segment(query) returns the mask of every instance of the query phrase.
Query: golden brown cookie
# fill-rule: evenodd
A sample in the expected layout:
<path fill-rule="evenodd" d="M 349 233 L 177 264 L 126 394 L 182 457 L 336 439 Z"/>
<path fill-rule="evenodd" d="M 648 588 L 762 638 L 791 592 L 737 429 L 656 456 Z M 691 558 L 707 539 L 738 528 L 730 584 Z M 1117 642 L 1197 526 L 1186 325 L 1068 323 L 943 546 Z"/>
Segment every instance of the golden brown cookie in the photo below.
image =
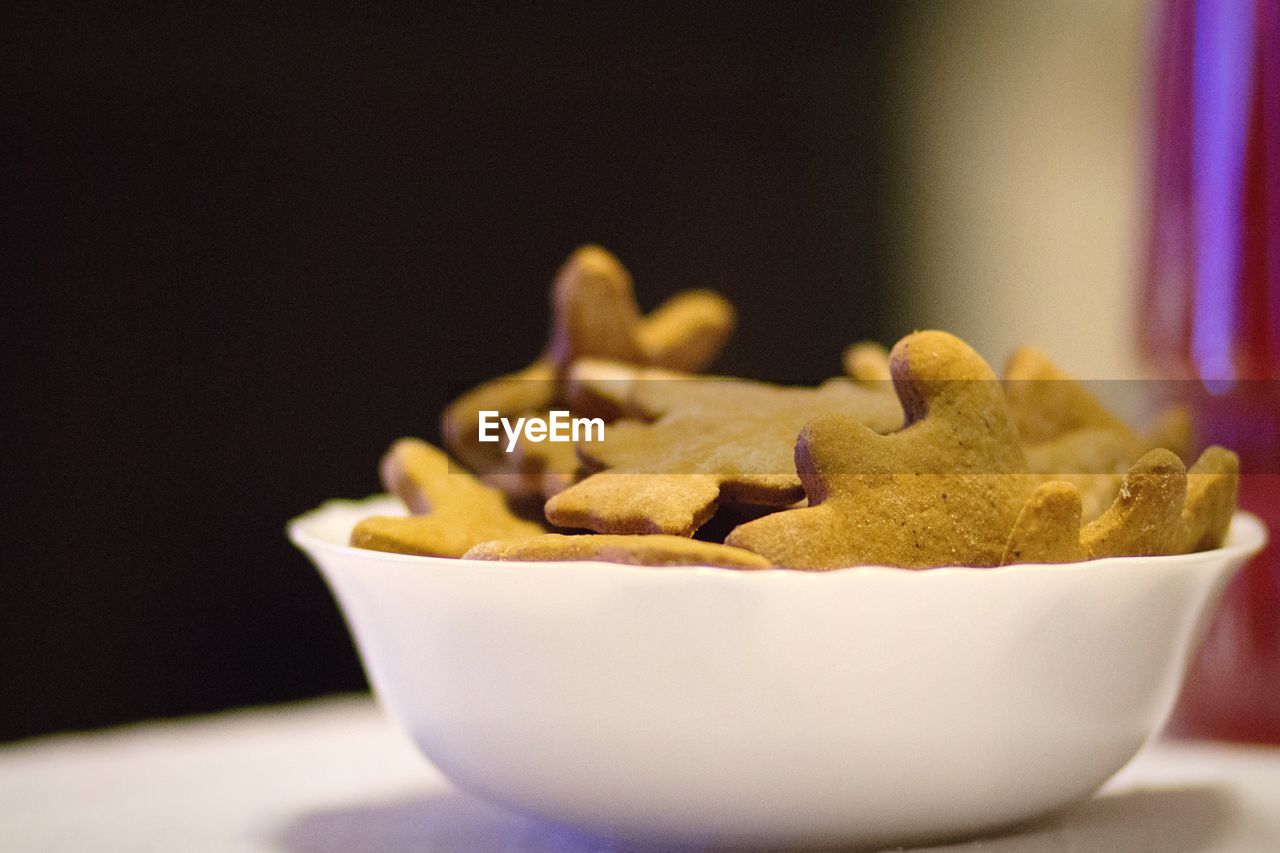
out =
<path fill-rule="evenodd" d="M 731 305 L 717 293 L 703 288 L 676 294 L 642 319 L 636 330 L 637 342 L 647 365 L 681 371 L 696 372 L 704 368 L 717 357 L 734 326 L 735 315 Z"/>
<path fill-rule="evenodd" d="M 1191 413 L 1186 407 L 1175 405 L 1163 409 L 1157 413 L 1141 442 L 1142 451 L 1159 448 L 1169 449 L 1181 458 L 1187 458 L 1192 446 L 1194 431 Z"/>
<path fill-rule="evenodd" d="M 1079 432 L 1095 435 L 1110 433 L 1120 436 L 1129 446 L 1132 454 L 1127 463 L 1149 450 L 1164 447 L 1181 457 L 1188 452 L 1191 432 L 1189 413 L 1183 407 L 1170 407 L 1158 413 L 1151 433 L 1144 438 L 1107 409 L 1082 383 L 1060 369 L 1042 352 L 1034 347 L 1024 346 L 1016 350 L 1006 362 L 1003 377 L 1010 410 L 1022 441 L 1029 447 Z M 1045 473 L 1087 473 L 1082 468 Z M 1060 454 L 1054 461 L 1063 461 Z"/>
<path fill-rule="evenodd" d="M 588 245 L 575 250 L 556 276 L 552 294 L 553 317 L 550 339 L 545 356 L 562 372 L 577 358 L 592 357 L 692 371 L 700 370 L 718 354 L 734 325 L 734 311 L 727 301 L 710 290 L 685 291 L 671 298 L 646 317 L 641 314 L 635 300 L 631 276 L 615 256 L 598 246 Z"/>
<path fill-rule="evenodd" d="M 782 387 L 739 378 L 697 375 L 660 368 L 639 367 L 614 361 L 585 358 L 574 363 L 566 379 L 566 394 L 573 403 L 588 408 L 605 408 L 622 417 L 650 421 L 670 412 L 713 411 L 723 406 L 736 408 L 744 396 L 759 393 L 766 396 L 770 390 Z"/>
<path fill-rule="evenodd" d="M 891 380 L 889 361 L 889 351 L 879 343 L 871 341 L 862 341 L 847 347 L 843 354 L 843 362 L 846 374 L 857 382 L 870 384 L 887 383 Z"/>
<path fill-rule="evenodd" d="M 1081 520 L 1081 496 L 1075 487 L 1068 482 L 1052 481 L 1040 485 L 1023 506 L 1011 531 L 1000 565 L 1036 563 L 1063 563 L 1084 560 L 1084 552 L 1080 542 Z"/>
<path fill-rule="evenodd" d="M 922 568 L 944 565 L 998 566 L 1015 520 L 1029 491 L 1025 460 L 998 381 L 986 363 L 962 341 L 944 332 L 928 331 L 909 335 L 895 346 L 890 357 L 893 380 L 907 418 L 904 429 L 882 436 L 849 415 L 826 415 L 810 421 L 802 431 L 794 454 L 810 507 L 775 513 L 734 529 L 725 542 L 761 554 L 780 567 L 819 570 L 866 564 Z"/>
<path fill-rule="evenodd" d="M 1040 482 L 1066 481 L 1076 487 L 1082 500 L 1082 518 L 1085 523 L 1093 521 L 1109 508 L 1118 493 L 1124 473 L 1134 458 L 1135 448 L 1127 436 L 1115 430 L 1096 428 L 1084 428 L 1035 444 L 1023 445 L 1029 470 L 1037 475 L 1035 479 Z"/>
<path fill-rule="evenodd" d="M 417 439 L 401 439 L 394 444 L 382 462 L 382 478 L 387 489 L 401 498 L 413 515 L 406 517 L 375 516 L 360 521 L 352 532 L 350 541 L 353 546 L 375 550 L 430 556 L 459 557 L 477 543 L 495 539 L 514 539 L 542 534 L 545 529 L 536 523 L 523 520 L 511 513 L 501 492 L 484 484 L 452 463 L 442 451 Z"/>
<path fill-rule="evenodd" d="M 488 381 L 466 392 L 445 409 L 441 423 L 442 438 L 446 446 L 463 464 L 509 495 L 520 496 L 536 493 L 536 482 L 531 482 L 526 469 L 532 465 L 528 460 L 519 460 L 504 452 L 501 444 L 488 444 L 477 441 L 481 411 L 496 411 L 504 415 L 545 412 L 556 402 L 557 373 L 550 361 L 540 359 L 522 370 Z"/>
<path fill-rule="evenodd" d="M 1213 549 L 1221 546 L 1226 536 L 1236 505 L 1239 477 L 1239 457 L 1233 452 L 1217 445 L 1206 448 L 1197 461 L 1187 472 L 1187 493 L 1182 515 L 1183 530 L 1177 549 L 1180 554 Z"/>
<path fill-rule="evenodd" d="M 1012 414 L 1024 444 L 1029 470 L 1043 482 L 1061 480 L 1074 484 L 1082 495 L 1082 521 L 1091 523 L 1110 507 L 1118 493 L 1126 470 L 1146 451 L 1163 447 L 1182 457 L 1190 445 L 1190 419 L 1185 407 L 1171 407 L 1159 412 L 1150 434 L 1141 436 L 1111 412 L 1081 383 L 1056 367 L 1041 350 L 1024 346 L 1015 351 L 1005 365 L 1004 382 Z"/>
<path fill-rule="evenodd" d="M 757 554 L 728 546 L 666 535 L 573 535 L 545 534 L 531 538 L 480 543 L 463 555 L 469 559 L 511 561 L 598 561 L 647 566 L 709 566 L 740 569 L 769 569 L 769 562 Z"/>
<path fill-rule="evenodd" d="M 704 377 L 680 379 L 667 372 L 655 373 L 620 365 L 584 364 L 597 382 L 594 394 L 612 401 L 629 414 L 654 420 L 623 420 L 610 424 L 603 442 L 577 445 L 578 454 L 588 468 L 597 472 L 550 498 L 546 505 L 546 516 L 553 524 L 608 533 L 659 533 L 688 536 L 710 518 L 720 504 L 744 504 L 783 507 L 804 496 L 792 459 L 795 436 L 806 421 L 821 414 L 840 413 L 886 432 L 902 423 L 897 402 L 845 379 L 833 379 L 817 388 L 785 387 L 743 380 Z"/>
<path fill-rule="evenodd" d="M 455 400 L 444 412 L 441 427 L 445 445 L 462 462 L 512 495 L 540 491 L 542 476 L 528 477 L 528 468 L 551 471 L 558 460 L 549 443 L 528 449 L 519 464 L 498 446 L 478 442 L 479 411 L 492 410 L 508 417 L 545 411 L 563 402 L 562 380 L 571 363 L 582 357 L 613 359 L 630 363 L 697 371 L 717 355 L 734 324 L 734 311 L 726 299 L 702 289 L 678 294 L 646 317 L 641 315 L 635 301 L 631 277 L 619 261 L 603 248 L 587 245 L 576 250 L 558 272 L 552 290 L 552 323 L 547 350 L 529 367 L 476 387 Z"/>
<path fill-rule="evenodd" d="M 1113 431 L 1128 435 L 1133 434 L 1128 425 L 1111 413 L 1084 385 L 1061 370 L 1042 352 L 1034 347 L 1024 346 L 1017 349 L 1006 361 L 1003 376 L 1009 408 L 1020 437 L 1026 444 L 1037 444 L 1081 429 Z"/>
<path fill-rule="evenodd" d="M 580 464 L 572 443 L 530 442 L 521 434 L 512 453 L 512 467 L 519 471 L 523 479 L 522 488 L 545 499 L 563 490 L 579 479 Z M 538 412 L 538 416 L 546 418 L 547 413 Z M 541 517 L 541 502 L 537 512 Z"/>
<path fill-rule="evenodd" d="M 1172 451 L 1157 448 L 1142 456 L 1125 475 L 1117 497 L 1111 507 L 1097 519 L 1085 526 L 1081 532 L 1080 541 L 1088 559 L 1119 556 L 1149 556 L 1176 553 L 1183 538 L 1182 515 L 1187 492 L 1186 468 Z"/>
<path fill-rule="evenodd" d="M 1080 498 L 1073 485 L 1061 482 L 1044 483 L 1026 503 L 1011 535 L 1003 562 L 1064 562 L 1108 556 L 1144 556 L 1186 553 L 1221 547 L 1235 509 L 1239 467 L 1237 455 L 1214 445 L 1204 451 L 1196 464 L 1183 475 L 1181 462 L 1169 451 L 1157 450 L 1146 454 L 1125 477 L 1122 491 L 1104 516 L 1081 530 Z"/>

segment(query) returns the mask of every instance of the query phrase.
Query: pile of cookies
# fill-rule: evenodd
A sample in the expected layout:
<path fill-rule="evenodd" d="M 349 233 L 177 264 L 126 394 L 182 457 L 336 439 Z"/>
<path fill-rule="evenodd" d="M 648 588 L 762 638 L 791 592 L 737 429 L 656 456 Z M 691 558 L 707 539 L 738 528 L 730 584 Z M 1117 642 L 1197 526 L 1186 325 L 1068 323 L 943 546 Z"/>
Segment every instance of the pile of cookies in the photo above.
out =
<path fill-rule="evenodd" d="M 382 461 L 382 482 L 407 505 L 409 516 L 365 518 L 352 532 L 352 545 L 381 551 L 487 560 L 596 560 L 644 565 L 703 565 L 747 569 L 775 567 L 819 571 L 863 564 L 912 568 L 1070 562 L 1103 557 L 1176 554 L 1215 548 L 1222 544 L 1235 507 L 1240 462 L 1232 451 L 1210 446 L 1187 468 L 1191 424 L 1184 410 L 1170 408 L 1145 435 L 1135 431 L 1032 347 L 1010 357 L 1001 378 L 963 341 L 942 331 L 916 331 L 887 351 L 875 344 L 857 344 L 845 351 L 844 374 L 815 387 L 793 387 L 698 374 L 716 355 L 734 326 L 733 306 L 711 291 L 686 291 L 645 316 L 637 308 L 630 276 L 616 258 L 597 246 L 576 250 L 554 279 L 551 336 L 545 352 L 526 368 L 476 387 L 450 405 L 442 418 L 447 453 L 415 438 L 397 441 Z M 542 416 L 559 409 L 607 422 L 603 440 L 560 443 L 514 438 L 511 446 L 480 441 L 482 411 L 512 418 Z"/>

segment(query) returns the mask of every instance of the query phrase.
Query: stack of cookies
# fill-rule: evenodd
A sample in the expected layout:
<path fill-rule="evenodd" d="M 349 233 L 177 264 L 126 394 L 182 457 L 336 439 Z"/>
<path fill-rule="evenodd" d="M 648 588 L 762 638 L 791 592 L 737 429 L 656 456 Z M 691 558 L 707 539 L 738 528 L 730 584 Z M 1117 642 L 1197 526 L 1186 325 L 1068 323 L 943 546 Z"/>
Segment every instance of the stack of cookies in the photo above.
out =
<path fill-rule="evenodd" d="M 1165 411 L 1147 434 L 1136 432 L 1032 347 L 1014 353 L 1001 378 L 960 339 L 941 331 L 913 332 L 889 350 L 861 343 L 845 351 L 845 374 L 813 388 L 697 374 L 716 356 L 735 323 L 733 308 L 708 290 L 684 292 L 645 316 L 636 305 L 631 278 L 618 260 L 600 247 L 586 246 L 571 255 L 552 285 L 552 332 L 545 352 L 527 367 L 472 389 L 449 406 L 442 418 L 447 453 L 417 439 L 400 439 L 382 461 L 382 482 L 405 502 L 409 516 L 367 518 L 351 533 L 354 546 L 401 553 L 486 560 L 593 560 L 654 566 L 691 565 L 821 571 L 863 564 L 910 568 L 1070 562 L 1103 557 L 1176 554 L 1219 547 L 1234 512 L 1240 464 L 1234 452 L 1209 446 L 1188 469 L 1189 419 L 1179 408 Z M 575 423 L 572 440 L 557 441 L 544 427 L 558 418 Z M 499 419 L 507 435 L 486 431 Z M 541 426 L 512 431 L 510 423 Z"/>

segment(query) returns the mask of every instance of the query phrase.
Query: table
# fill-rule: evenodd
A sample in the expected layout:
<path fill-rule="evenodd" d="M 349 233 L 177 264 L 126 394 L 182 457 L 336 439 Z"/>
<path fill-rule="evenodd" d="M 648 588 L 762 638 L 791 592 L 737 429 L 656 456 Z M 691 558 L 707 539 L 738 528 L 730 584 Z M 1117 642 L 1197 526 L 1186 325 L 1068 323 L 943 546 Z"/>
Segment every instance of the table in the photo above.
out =
<path fill-rule="evenodd" d="M 140 724 L 101 732 L 61 735 L 0 746 L 0 851 L 436 851 L 572 851 L 615 851 L 613 845 L 497 808 L 451 787 L 365 696 L 347 696 L 190 719 Z M 1015 834 L 928 850 L 1010 853 L 1053 851 L 1159 851 L 1163 853 L 1280 851 L 1280 748 L 1163 742 L 1152 745 L 1090 802 Z"/>

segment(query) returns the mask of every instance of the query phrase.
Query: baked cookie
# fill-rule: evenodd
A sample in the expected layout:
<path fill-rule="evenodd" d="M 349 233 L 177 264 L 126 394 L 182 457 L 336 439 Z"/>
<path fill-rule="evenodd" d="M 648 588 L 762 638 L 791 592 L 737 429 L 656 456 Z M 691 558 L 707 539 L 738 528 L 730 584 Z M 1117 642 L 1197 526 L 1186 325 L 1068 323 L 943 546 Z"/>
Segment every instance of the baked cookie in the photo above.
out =
<path fill-rule="evenodd" d="M 817 388 L 786 387 L 726 378 L 679 378 L 667 372 L 654 373 L 619 364 L 582 363 L 598 399 L 608 399 L 633 418 L 612 423 L 603 442 L 577 445 L 578 454 L 587 468 L 598 472 L 552 496 L 545 506 L 546 518 L 556 525 L 620 534 L 655 533 L 690 536 L 723 505 L 788 506 L 804 496 L 793 462 L 794 438 L 805 422 L 821 414 L 843 414 L 874 429 L 888 431 L 901 425 L 901 412 L 896 402 L 845 379 L 832 379 Z"/>
<path fill-rule="evenodd" d="M 906 415 L 905 428 L 883 436 L 849 415 L 826 415 L 812 420 L 803 428 L 795 450 L 796 465 L 811 506 L 770 515 L 735 528 L 725 542 L 760 554 L 778 566 L 818 571 L 862 564 L 924 568 L 943 565 L 996 566 L 1002 561 L 1011 528 L 1030 489 L 1023 454 L 1000 386 L 988 365 L 962 341 L 944 332 L 928 331 L 909 335 L 894 347 L 891 357 L 892 377 Z"/>
<path fill-rule="evenodd" d="M 420 440 L 407 438 L 397 441 L 383 459 L 381 470 L 383 482 L 388 491 L 400 497 L 412 514 L 407 517 L 376 516 L 360 520 L 351 534 L 351 545 L 367 549 L 430 556 L 459 557 L 479 542 L 535 536 L 545 531 L 541 525 L 519 518 L 509 510 L 503 494 L 462 470 L 440 450 Z"/>
<path fill-rule="evenodd" d="M 469 559 L 513 561 L 598 561 L 646 566 L 708 566 L 741 569 L 761 569 L 770 567 L 768 561 L 757 554 L 728 546 L 666 535 L 573 535 L 545 534 L 531 538 L 481 543 L 470 549 L 464 556 Z"/>
<path fill-rule="evenodd" d="M 1123 478 L 1123 485 L 1113 503 L 1101 517 L 1081 529 L 1080 495 L 1073 485 L 1061 481 L 1042 484 L 1024 506 L 1010 536 L 1003 563 L 1020 562 L 1056 563 L 1112 556 L 1146 556 L 1188 553 L 1221 547 L 1235 509 L 1239 469 L 1238 456 L 1225 448 L 1211 446 L 1205 450 L 1192 468 L 1184 472 L 1180 460 L 1168 450 L 1155 450 L 1143 456 Z"/>
<path fill-rule="evenodd" d="M 677 294 L 649 315 L 642 316 L 636 304 L 631 277 L 618 259 L 601 247 L 589 245 L 576 249 L 559 271 L 552 287 L 552 322 L 545 352 L 527 368 L 480 385 L 460 397 L 446 408 L 440 424 L 445 445 L 461 462 L 510 494 L 523 495 L 540 492 L 548 482 L 559 488 L 567 472 L 558 469 L 555 449 L 549 444 L 527 447 L 516 461 L 497 446 L 478 442 L 479 411 L 490 410 L 509 417 L 525 414 L 543 414 L 564 401 L 562 381 L 571 363 L 582 357 L 595 357 L 692 371 L 700 369 L 717 355 L 734 324 L 733 307 L 719 295 L 704 289 Z M 545 481 L 542 475 L 549 472 L 558 475 Z"/>
<path fill-rule="evenodd" d="M 1003 377 L 1011 413 L 1023 443 L 1030 471 L 1043 481 L 1060 480 L 1074 484 L 1082 496 L 1082 517 L 1086 523 L 1098 518 L 1114 501 L 1126 471 L 1143 453 L 1156 448 L 1169 449 L 1181 458 L 1189 451 L 1191 428 L 1189 414 L 1183 407 L 1170 407 L 1158 413 L 1152 432 L 1142 436 L 1110 411 L 1080 382 L 1059 369 L 1042 351 L 1025 345 L 1014 352 L 1006 362 Z"/>
<path fill-rule="evenodd" d="M 1186 499 L 1182 514 L 1182 531 L 1177 549 L 1181 554 L 1219 548 L 1225 539 L 1236 506 L 1240 466 L 1238 456 L 1232 451 L 1216 445 L 1205 449 L 1197 461 L 1187 472 L 1187 484 Z"/>
<path fill-rule="evenodd" d="M 1021 509 L 1008 539 L 1000 565 L 1035 563 L 1066 563 L 1084 560 L 1084 551 L 1080 543 L 1081 519 L 1081 497 L 1076 487 L 1067 482 L 1051 481 L 1040 485 Z"/>
<path fill-rule="evenodd" d="M 1179 550 L 1183 536 L 1182 517 L 1187 491 L 1186 468 L 1176 454 L 1164 449 L 1156 449 L 1142 456 L 1125 475 L 1118 495 L 1109 509 L 1081 530 L 1080 540 L 1087 559 L 1118 556 L 1148 556 L 1172 554 Z"/>

